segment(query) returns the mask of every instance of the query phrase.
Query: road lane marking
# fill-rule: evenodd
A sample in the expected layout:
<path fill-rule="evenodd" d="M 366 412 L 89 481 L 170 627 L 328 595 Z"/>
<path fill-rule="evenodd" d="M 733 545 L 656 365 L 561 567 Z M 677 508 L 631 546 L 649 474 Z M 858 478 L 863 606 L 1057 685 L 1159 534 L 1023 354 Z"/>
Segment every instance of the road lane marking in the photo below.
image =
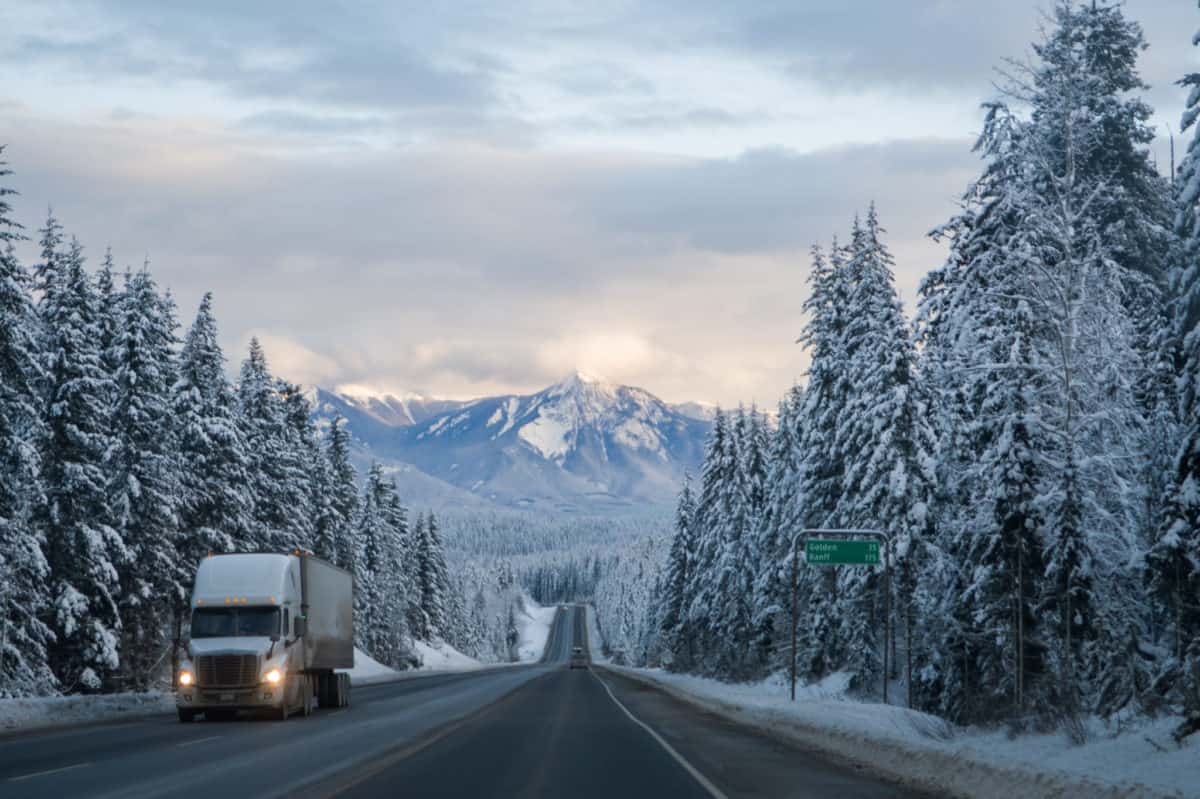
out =
<path fill-rule="evenodd" d="M 224 737 L 223 735 L 215 735 L 188 741 L 178 744 L 176 748 L 182 748 L 209 741 L 215 740 Z"/>
<path fill-rule="evenodd" d="M 589 669 L 590 673 L 600 682 L 611 699 L 630 719 L 641 727 L 651 736 L 715 799 L 729 799 L 726 795 L 691 764 L 651 727 L 639 719 L 617 698 L 608 685 L 594 670 Z"/>
<path fill-rule="evenodd" d="M 16 782 L 47 775 L 58 773 L 91 765 L 90 761 L 58 768 L 37 772 L 9 778 L 8 782 Z"/>
<path fill-rule="evenodd" d="M 459 718 L 453 719 L 418 736 L 406 745 L 351 769 L 345 769 L 323 779 L 319 779 L 297 788 L 292 788 L 289 795 L 330 799 L 340 796 L 367 781 L 375 778 L 409 758 L 429 748 L 490 712 L 498 705 L 545 675 L 539 675 L 516 685 L 501 695 Z M 356 775 L 347 782 L 341 781 L 351 770 Z"/>

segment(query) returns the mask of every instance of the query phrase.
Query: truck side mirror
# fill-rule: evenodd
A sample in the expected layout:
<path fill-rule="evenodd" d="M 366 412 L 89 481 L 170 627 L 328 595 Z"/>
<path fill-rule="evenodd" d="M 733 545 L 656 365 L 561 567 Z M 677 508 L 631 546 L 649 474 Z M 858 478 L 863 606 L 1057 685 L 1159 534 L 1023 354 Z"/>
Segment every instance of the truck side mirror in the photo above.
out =
<path fill-rule="evenodd" d="M 307 621 L 305 618 L 297 616 L 294 620 L 294 636 L 297 638 L 303 637 L 307 631 Z"/>

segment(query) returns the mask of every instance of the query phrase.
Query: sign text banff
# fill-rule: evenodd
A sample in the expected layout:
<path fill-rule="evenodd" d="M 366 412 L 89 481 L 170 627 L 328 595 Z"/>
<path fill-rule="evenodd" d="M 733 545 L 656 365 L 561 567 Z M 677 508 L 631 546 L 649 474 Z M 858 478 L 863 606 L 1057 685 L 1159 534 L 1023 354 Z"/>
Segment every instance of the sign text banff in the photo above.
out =
<path fill-rule="evenodd" d="M 807 564 L 864 565 L 878 565 L 880 561 L 880 545 L 878 541 L 810 539 L 805 543 L 805 556 Z"/>

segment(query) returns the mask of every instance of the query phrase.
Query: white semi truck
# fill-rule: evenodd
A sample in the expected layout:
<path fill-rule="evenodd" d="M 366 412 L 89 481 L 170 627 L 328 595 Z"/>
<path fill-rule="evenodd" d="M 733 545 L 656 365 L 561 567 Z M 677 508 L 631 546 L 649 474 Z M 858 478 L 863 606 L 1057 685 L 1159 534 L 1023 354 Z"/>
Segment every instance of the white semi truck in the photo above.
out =
<path fill-rule="evenodd" d="M 298 549 L 290 554 L 224 554 L 207 556 L 198 566 L 191 602 L 191 621 L 187 660 L 181 665 L 176 693 L 179 721 L 190 722 L 200 713 L 207 719 L 231 718 L 240 710 L 264 711 L 282 721 L 295 711 L 308 716 L 317 704 L 324 708 L 348 706 L 350 699 L 350 675 L 334 671 L 354 667 L 353 579 L 350 573 Z"/>

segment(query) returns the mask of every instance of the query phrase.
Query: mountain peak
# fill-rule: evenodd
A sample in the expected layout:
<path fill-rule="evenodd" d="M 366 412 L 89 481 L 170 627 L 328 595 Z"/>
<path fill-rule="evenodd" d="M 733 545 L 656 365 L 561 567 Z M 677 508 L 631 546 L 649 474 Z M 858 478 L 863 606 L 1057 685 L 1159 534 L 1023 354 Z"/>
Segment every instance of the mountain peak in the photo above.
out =
<path fill-rule="evenodd" d="M 606 393 L 611 393 L 614 387 L 603 379 L 595 375 L 587 373 L 579 369 L 575 369 L 557 382 L 545 392 L 552 396 L 558 396 L 578 393 L 584 390 L 599 391 Z"/>

